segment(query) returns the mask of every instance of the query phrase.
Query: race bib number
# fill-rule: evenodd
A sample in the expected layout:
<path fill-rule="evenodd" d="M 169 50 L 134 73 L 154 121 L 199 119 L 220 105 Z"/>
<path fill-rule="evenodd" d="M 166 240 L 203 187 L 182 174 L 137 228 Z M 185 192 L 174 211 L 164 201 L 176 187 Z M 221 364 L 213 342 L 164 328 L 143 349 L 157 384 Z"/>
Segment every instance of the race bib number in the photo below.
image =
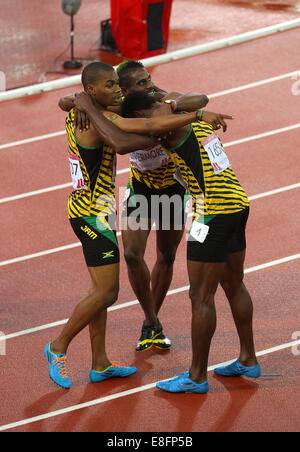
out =
<path fill-rule="evenodd" d="M 74 154 L 69 154 L 69 158 L 70 168 L 72 180 L 73 188 L 77 190 L 87 189 L 86 188 L 82 172 L 80 165 L 80 162 L 79 157 Z"/>
<path fill-rule="evenodd" d="M 217 175 L 225 170 L 230 167 L 230 163 L 228 158 L 225 152 L 221 142 L 217 136 L 214 133 L 201 142 L 208 155 L 215 174 Z"/>
<path fill-rule="evenodd" d="M 209 226 L 202 223 L 200 223 L 196 221 L 194 221 L 191 228 L 190 232 L 190 236 L 194 238 L 197 241 L 201 243 L 204 243 L 209 231 Z"/>
<path fill-rule="evenodd" d="M 130 161 L 132 166 L 142 171 L 147 171 L 156 169 L 166 165 L 169 161 L 169 157 L 162 148 L 161 145 L 156 145 L 146 150 L 141 150 L 130 153 Z"/>

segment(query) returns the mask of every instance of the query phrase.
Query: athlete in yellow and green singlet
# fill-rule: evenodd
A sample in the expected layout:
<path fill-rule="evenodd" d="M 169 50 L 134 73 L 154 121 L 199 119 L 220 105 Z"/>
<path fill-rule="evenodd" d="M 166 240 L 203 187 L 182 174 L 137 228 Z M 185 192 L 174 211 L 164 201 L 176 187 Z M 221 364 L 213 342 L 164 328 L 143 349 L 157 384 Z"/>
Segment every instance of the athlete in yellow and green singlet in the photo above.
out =
<path fill-rule="evenodd" d="M 163 327 L 158 317 L 159 313 L 171 284 L 176 253 L 184 232 L 186 191 L 175 179 L 175 165 L 160 144 L 156 144 L 150 151 L 141 149 L 130 153 L 130 173 L 126 197 L 122 214 L 127 226 L 122 228 L 122 238 L 124 249 L 124 254 L 130 282 L 144 312 L 145 317 L 136 347 L 136 351 L 144 351 L 150 349 L 153 345 L 162 350 L 168 350 L 171 346 L 171 340 L 164 334 Z M 130 94 L 138 92 L 145 92 L 159 100 L 168 98 L 169 94 L 155 86 L 148 71 L 141 62 L 132 60 L 122 63 L 117 69 L 120 86 L 125 97 Z M 208 102 L 208 97 L 202 94 L 183 95 L 172 93 L 172 97 L 177 99 L 177 109 L 187 110 L 205 107 Z M 149 269 L 145 259 L 145 253 L 149 234 L 155 221 L 156 247 L 156 260 L 152 270 Z M 178 199 L 177 208 L 169 209 L 168 225 L 163 225 L 162 209 L 155 209 L 152 201 L 156 198 L 170 200 L 174 199 Z M 147 201 L 149 208 L 141 213 L 141 228 L 131 228 L 130 218 L 136 207 L 135 200 L 143 196 Z"/>
<path fill-rule="evenodd" d="M 152 147 L 146 149 L 142 147 L 130 153 L 130 173 L 122 215 L 124 222 L 122 229 L 122 237 L 129 278 L 130 282 L 144 312 L 145 318 L 143 323 L 141 335 L 136 345 L 136 351 L 143 351 L 155 346 L 161 349 L 168 350 L 171 345 L 170 339 L 164 335 L 162 326 L 158 318 L 158 314 L 171 284 L 174 262 L 177 249 L 184 233 L 186 191 L 175 179 L 175 164 L 157 141 Z M 123 63 L 117 69 L 118 77 L 123 96 L 136 92 L 146 92 L 160 100 L 175 96 L 177 110 L 192 111 L 205 106 L 208 101 L 207 96 L 197 93 L 190 93 L 182 95 L 178 93 L 169 94 L 155 86 L 149 74 L 141 62 L 131 60 Z M 170 224 L 162 228 L 161 209 L 156 212 L 152 205 L 151 200 L 155 198 L 171 200 L 178 197 L 178 209 L 173 208 L 168 219 Z M 148 237 L 154 220 L 156 224 L 156 261 L 151 273 L 144 258 Z M 132 227 L 130 220 L 131 213 L 135 210 L 135 200 L 139 197 L 144 197 L 149 207 L 142 212 L 141 224 L 137 227 Z M 67 111 L 72 108 L 74 95 L 72 94 L 61 99 L 59 104 L 62 109 Z M 80 116 L 78 122 L 82 130 L 89 127 L 88 118 L 83 117 L 76 109 L 75 113 Z M 223 121 L 223 116 L 219 114 L 211 114 L 206 119 L 210 121 L 212 125 L 218 121 Z M 170 107 L 166 104 L 169 112 L 174 111 Z"/>
<path fill-rule="evenodd" d="M 253 306 L 251 298 L 243 282 L 246 241 L 245 231 L 249 212 L 249 201 L 233 170 L 219 138 L 201 114 L 202 120 L 174 131 L 163 143 L 164 148 L 176 166 L 178 172 L 177 177 L 184 187 L 188 189 L 193 199 L 194 219 L 189 235 L 187 246 L 187 261 L 192 307 L 192 361 L 190 369 L 171 380 L 158 383 L 158 388 L 170 392 L 184 392 L 207 393 L 209 389 L 207 378 L 208 360 L 211 342 L 216 326 L 216 315 L 214 298 L 219 282 L 223 288 L 230 304 L 240 340 L 240 357 L 232 365 L 216 370 L 219 375 L 244 375 L 254 378 L 260 376 L 261 370 L 256 358 L 252 326 Z M 153 117 L 157 114 L 161 115 L 165 109 L 163 104 L 156 101 L 145 93 L 136 93 L 126 97 L 122 107 L 122 114 L 126 117 Z"/>
<path fill-rule="evenodd" d="M 71 385 L 66 365 L 66 353 L 71 341 L 84 327 L 89 326 L 92 351 L 92 368 L 90 372 L 90 381 L 99 382 L 109 378 L 119 376 L 126 377 L 136 372 L 136 368 L 116 366 L 109 361 L 105 349 L 105 339 L 107 308 L 117 300 L 119 287 L 119 250 L 116 238 L 114 219 L 115 215 L 114 195 L 115 187 L 115 153 L 123 154 L 155 144 L 157 140 L 142 135 L 163 134 L 194 121 L 199 115 L 198 111 L 192 112 L 181 118 L 171 114 L 159 119 L 126 119 L 106 110 L 108 106 L 119 104 L 121 93 L 117 75 L 112 67 L 104 63 L 97 62 L 89 64 L 82 72 L 82 82 L 85 92 L 75 96 L 73 107 L 88 112 L 91 120 L 91 127 L 87 130 L 81 130 L 73 124 L 74 112 L 72 108 L 66 119 L 66 126 L 68 142 L 68 154 L 74 189 L 69 197 L 68 214 L 73 230 L 81 242 L 86 263 L 91 279 L 91 286 L 88 294 L 75 308 L 67 323 L 57 338 L 45 346 L 45 354 L 48 361 L 50 377 L 59 385 L 69 389 Z"/>

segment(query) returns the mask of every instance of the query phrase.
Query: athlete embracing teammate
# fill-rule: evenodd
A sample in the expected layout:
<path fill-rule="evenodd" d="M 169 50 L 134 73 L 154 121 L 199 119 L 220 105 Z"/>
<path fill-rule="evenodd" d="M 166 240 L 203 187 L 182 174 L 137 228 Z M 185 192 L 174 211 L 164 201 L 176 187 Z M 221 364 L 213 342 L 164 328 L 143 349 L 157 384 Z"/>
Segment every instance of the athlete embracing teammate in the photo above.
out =
<path fill-rule="evenodd" d="M 173 274 L 173 266 L 178 246 L 183 236 L 185 220 L 185 199 L 186 191 L 175 179 L 175 165 L 157 141 L 149 148 L 141 147 L 130 153 L 130 174 L 122 216 L 122 237 L 124 249 L 124 255 L 127 265 L 129 279 L 136 296 L 139 301 L 145 316 L 140 337 L 136 345 L 136 351 L 144 351 L 150 349 L 154 344 L 157 348 L 168 350 L 171 346 L 171 342 L 163 333 L 162 326 L 157 316 L 170 286 Z M 203 108 L 207 105 L 208 99 L 206 95 L 195 93 L 182 94 L 173 92 L 169 94 L 165 91 L 155 86 L 149 74 L 141 62 L 131 60 L 120 64 L 117 70 L 119 85 L 122 91 L 123 100 L 128 95 L 134 93 L 145 92 L 159 101 L 172 97 L 177 100 L 167 105 L 169 112 L 192 111 Z M 156 243 L 157 259 L 151 274 L 145 261 L 144 256 L 149 235 L 154 222 L 156 223 Z M 162 220 L 162 209 L 153 208 L 152 199 L 165 197 L 169 200 L 176 198 L 177 202 L 174 206 L 167 202 L 169 216 L 165 225 Z M 220 124 L 224 126 L 224 119 L 230 117 L 209 112 L 204 112 L 205 119 L 216 129 Z M 60 107 L 67 112 L 74 106 L 74 94 L 60 99 Z M 138 221 L 138 225 L 134 214 L 140 197 L 146 200 L 146 208 L 142 209 Z M 80 127 L 84 130 L 85 126 L 89 127 L 89 122 L 85 116 L 82 124 L 80 119 Z M 114 111 L 120 112 L 120 105 L 108 107 Z"/>
<path fill-rule="evenodd" d="M 157 387 L 162 390 L 175 393 L 182 392 L 207 393 L 209 389 L 207 377 L 210 346 L 216 327 L 216 312 L 214 298 L 219 282 L 224 290 L 230 305 L 240 340 L 240 356 L 235 362 L 227 366 L 215 369 L 215 373 L 222 376 L 247 376 L 255 379 L 261 375 L 261 369 L 256 358 L 252 327 L 253 307 L 251 298 L 243 282 L 246 247 L 246 226 L 249 213 L 249 201 L 232 168 L 220 140 L 211 127 L 204 119 L 201 112 L 200 120 L 176 130 L 163 141 L 164 148 L 177 167 L 179 178 L 183 186 L 189 190 L 193 200 L 194 221 L 190 230 L 187 248 L 187 264 L 190 286 L 190 297 L 192 304 L 192 362 L 189 370 L 180 374 L 171 380 L 158 383 Z M 127 117 L 153 117 L 167 112 L 164 105 L 145 93 L 138 93 L 127 96 L 122 106 L 122 116 Z"/>
<path fill-rule="evenodd" d="M 106 353 L 105 340 L 107 309 L 117 300 L 119 288 L 119 251 L 115 228 L 115 190 L 116 154 L 125 154 L 135 150 L 148 148 L 158 142 L 154 135 L 164 135 L 171 131 L 197 120 L 201 114 L 199 110 L 183 115 L 171 115 L 150 119 L 139 119 L 123 118 L 106 109 L 110 106 L 119 106 L 121 93 L 117 74 L 112 66 L 99 62 L 87 65 L 82 74 L 82 81 L 84 92 L 69 98 L 71 109 L 66 119 L 66 127 L 68 142 L 68 154 L 74 190 L 69 196 L 68 205 L 68 215 L 72 228 L 81 242 L 86 263 L 91 279 L 91 286 L 88 294 L 75 308 L 67 323 L 57 338 L 47 344 L 45 348 L 45 353 L 49 366 L 50 377 L 59 385 L 69 389 L 71 385 L 66 363 L 66 353 L 73 338 L 85 327 L 89 326 L 92 353 L 92 368 L 90 372 L 90 380 L 96 383 L 112 377 L 126 377 L 136 372 L 136 367 L 123 367 L 109 360 Z M 91 122 L 89 128 L 82 130 L 80 126 L 74 126 L 74 107 L 87 113 Z M 220 116 L 212 114 L 213 119 Z"/>
<path fill-rule="evenodd" d="M 122 238 L 124 249 L 124 255 L 127 265 L 129 280 L 144 312 L 145 318 L 142 328 L 141 335 L 136 346 L 136 351 L 145 351 L 153 346 L 166 350 L 171 347 L 171 341 L 163 333 L 163 328 L 157 316 L 171 284 L 176 252 L 183 235 L 185 220 L 185 199 L 186 191 L 175 179 L 175 165 L 160 144 L 156 143 L 151 150 L 140 150 L 130 153 L 130 175 L 123 212 Z M 131 60 L 120 65 L 117 70 L 120 86 L 125 99 L 129 94 L 144 92 L 161 101 L 169 97 L 168 93 L 156 87 L 147 71 L 141 62 Z M 205 95 L 193 93 L 181 95 L 172 92 L 172 97 L 176 99 L 176 103 L 170 103 L 170 111 L 190 111 L 203 108 L 207 105 L 208 99 Z M 144 256 L 149 235 L 154 222 L 156 226 L 156 261 L 151 274 L 145 261 Z M 144 199 L 146 203 L 139 216 L 139 228 L 132 225 L 136 220 L 134 213 L 138 205 L 137 199 Z M 167 199 L 165 211 L 154 203 L 155 199 L 163 198 Z M 171 199 L 175 199 L 175 205 L 169 203 Z"/>

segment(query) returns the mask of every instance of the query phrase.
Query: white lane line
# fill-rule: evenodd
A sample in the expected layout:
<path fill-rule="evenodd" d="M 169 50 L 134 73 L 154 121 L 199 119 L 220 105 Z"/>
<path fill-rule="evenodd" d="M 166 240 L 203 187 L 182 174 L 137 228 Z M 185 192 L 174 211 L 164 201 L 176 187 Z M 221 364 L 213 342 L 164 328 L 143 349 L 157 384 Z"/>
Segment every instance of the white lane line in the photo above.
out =
<path fill-rule="evenodd" d="M 0 263 L 0 267 L 1 267 L 21 262 L 51 254 L 72 249 L 81 246 L 81 242 L 76 242 L 74 243 L 58 247 L 27 255 L 2 261 Z M 249 197 L 249 201 L 259 199 L 281 193 L 287 191 L 295 189 L 300 188 L 300 183 L 292 184 L 293 185 L 286 186 Z M 117 232 L 117 236 L 120 236 L 122 234 L 119 232 Z M 191 212 L 188 216 L 192 216 Z"/>
<path fill-rule="evenodd" d="M 60 326 L 67 323 L 68 319 L 58 321 L 42 325 L 32 328 L 17 332 L 6 335 L 0 335 L 0 342 L 26 335 L 41 331 L 58 326 Z M 246 269 L 244 273 L 246 274 L 272 267 L 296 260 L 300 258 L 300 253 L 297 254 L 278 259 Z M 126 308 L 131 307 L 138 304 L 138 300 L 134 300 L 128 302 L 122 303 L 111 307 L 107 310 L 110 312 Z M 189 285 L 168 291 L 166 296 L 170 296 L 179 293 L 184 292 L 189 290 Z"/>
<path fill-rule="evenodd" d="M 0 267 L 16 263 L 21 262 L 32 259 L 51 254 L 55 253 L 72 249 L 76 247 L 78 247 L 82 244 L 80 242 L 76 242 L 68 245 L 66 245 L 51 249 L 40 252 L 27 255 L 21 257 L 15 258 L 0 262 Z"/>
<path fill-rule="evenodd" d="M 292 77 L 300 75 L 300 70 L 296 71 L 295 71 L 277 76 L 252 83 L 243 85 L 238 87 L 222 91 L 219 92 L 214 94 L 208 95 L 210 99 L 219 97 L 225 95 L 235 93 L 240 91 L 249 89 L 275 82 L 288 78 L 292 78 Z"/>
<path fill-rule="evenodd" d="M 29 144 L 30 143 L 44 140 L 61 136 L 66 134 L 65 130 L 61 131 L 55 132 L 54 133 L 46 134 L 40 136 L 32 137 L 30 138 L 17 141 L 8 143 L 6 144 L 0 145 L 0 150 L 18 146 L 25 144 Z"/>
<path fill-rule="evenodd" d="M 281 133 L 290 132 L 288 131 L 294 130 L 300 127 L 300 123 L 298 123 L 293 125 L 278 129 L 274 129 L 274 130 L 255 135 L 230 142 L 224 144 L 225 147 L 230 147 L 255 140 L 260 139 Z M 1 204 L 18 200 L 37 195 L 39 195 L 50 192 L 71 187 L 71 183 L 65 183 L 63 184 L 49 187 L 12 196 L 3 198 L 0 199 L 0 204 Z M 125 174 L 131 171 L 129 167 L 117 171 L 117 175 Z"/>
<path fill-rule="evenodd" d="M 58 410 L 50 412 L 15 422 L 0 426 L 0 431 L 8 430 L 52 418 L 62 415 L 105 403 L 111 401 L 146 391 L 155 388 L 158 381 L 145 385 L 136 387 L 130 390 L 124 391 L 107 396 L 98 398 L 90 401 L 71 406 Z M 283 344 L 257 352 L 258 357 L 273 353 L 297 346 L 300 344 L 300 339 L 295 341 Z M 235 358 L 232 360 L 228 361 L 211 366 L 208 369 L 209 372 L 213 371 L 216 367 L 225 366 L 233 362 Z M 171 374 L 169 378 L 174 377 Z"/>
<path fill-rule="evenodd" d="M 250 202 L 251 201 L 269 196 L 281 193 L 287 191 L 295 189 L 300 188 L 300 183 L 295 183 L 297 184 L 294 184 L 283 187 L 265 192 L 249 197 Z"/>
<path fill-rule="evenodd" d="M 225 147 L 230 147 L 236 145 L 241 144 L 263 138 L 282 133 L 291 131 L 296 129 L 300 127 L 300 123 L 298 123 L 293 125 L 282 128 L 277 129 L 259 134 L 244 138 L 224 144 Z"/>
<path fill-rule="evenodd" d="M 45 193 L 49 193 L 49 192 L 67 188 L 71 187 L 73 185 L 70 183 L 65 183 L 63 184 L 57 185 L 45 188 L 20 194 L 0 199 L 0 204 L 14 201 L 22 199 L 33 196 L 40 195 Z"/>
<path fill-rule="evenodd" d="M 291 78 L 296 75 L 300 75 L 300 70 L 279 75 L 271 78 L 265 79 L 255 82 L 230 89 L 207 95 L 211 99 L 225 95 L 253 88 L 267 84 L 279 81 L 287 78 Z M 43 140 L 57 137 L 65 134 L 65 130 L 56 132 L 26 139 L 21 140 L 5 144 L 0 145 L 0 150 L 1 150 L 21 145 Z"/>
<path fill-rule="evenodd" d="M 33 196 L 39 195 L 53 191 L 72 187 L 72 183 L 68 182 L 70 183 L 66 183 L 49 187 L 42 189 L 37 190 L 16 195 L 0 199 L 0 204 L 14 201 L 22 199 Z M 118 170 L 116 175 L 120 175 L 125 173 L 129 173 L 130 169 L 131 168 L 124 168 L 126 169 Z"/>

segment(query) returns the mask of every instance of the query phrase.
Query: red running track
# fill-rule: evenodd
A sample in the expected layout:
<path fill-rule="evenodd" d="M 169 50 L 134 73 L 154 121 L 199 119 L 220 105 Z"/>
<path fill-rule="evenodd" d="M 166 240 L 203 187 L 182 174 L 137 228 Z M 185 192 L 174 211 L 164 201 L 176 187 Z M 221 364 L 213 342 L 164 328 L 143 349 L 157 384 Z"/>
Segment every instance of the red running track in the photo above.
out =
<path fill-rule="evenodd" d="M 172 351 L 165 353 L 152 351 L 138 355 L 133 349 L 142 323 L 142 312 L 137 304 L 126 308 L 122 304 L 135 299 L 127 277 L 123 258 L 121 264 L 121 288 L 116 310 L 109 314 L 107 345 L 111 358 L 138 366 L 138 373 L 127 380 L 108 381 L 97 385 L 88 382 L 90 357 L 87 331 L 82 332 L 71 345 L 68 357 L 73 387 L 68 393 L 60 389 L 48 378 L 48 369 L 43 356 L 43 346 L 60 331 L 61 326 L 52 326 L 52 322 L 66 319 L 79 299 L 85 295 L 89 280 L 79 247 L 17 262 L 4 262 L 12 259 L 75 243 L 76 239 L 66 219 L 66 203 L 69 187 L 12 201 L 1 202 L 7 197 L 69 182 L 65 137 L 61 136 L 0 149 L 0 164 L 5 170 L 0 182 L 1 238 L 0 260 L 2 309 L 0 315 L 0 330 L 13 336 L 6 341 L 6 355 L 0 355 L 1 367 L 0 374 L 1 388 L 0 429 L 11 431 L 98 431 L 102 432 L 291 431 L 299 431 L 299 379 L 300 363 L 296 346 L 266 351 L 298 339 L 294 333 L 300 330 L 298 312 L 300 288 L 299 238 L 300 234 L 299 186 L 267 197 L 266 192 L 299 183 L 299 133 L 298 128 L 247 142 L 228 146 L 228 154 L 238 176 L 250 197 L 263 193 L 263 197 L 252 201 L 248 232 L 248 245 L 246 282 L 255 302 L 255 335 L 257 350 L 262 351 L 261 362 L 265 374 L 276 373 L 281 375 L 270 380 L 219 379 L 210 374 L 211 391 L 207 396 L 163 394 L 154 388 L 153 384 L 188 368 L 191 354 L 190 333 L 190 306 L 188 298 L 184 239 L 179 248 L 171 289 L 180 289 L 167 297 L 160 316 L 166 332 L 173 342 Z M 290 41 L 297 42 L 298 31 L 292 31 L 232 48 L 155 67 L 151 70 L 153 79 L 160 86 L 183 91 L 198 90 L 209 94 L 295 71 L 299 45 L 289 46 Z M 292 95 L 292 78 L 287 79 L 211 99 L 210 109 L 234 114 L 235 118 L 223 139 L 225 143 L 299 123 L 299 96 Z M 1 145 L 63 130 L 64 115 L 56 107 L 58 99 L 67 89 L 0 104 L 0 108 L 5 112 Z M 211 349 L 210 366 L 235 358 L 238 352 L 238 343 L 231 315 L 222 291 L 217 292 L 218 327 Z M 147 251 L 147 260 L 151 267 L 154 262 L 155 236 L 152 232 Z M 126 172 L 118 176 L 118 187 L 125 187 L 128 176 Z M 128 168 L 128 157 L 120 157 L 118 171 Z M 289 261 L 275 265 L 275 260 L 291 257 Z M 281 58 L 270 58 L 275 47 Z M 271 262 L 269 267 L 258 269 L 252 267 Z M 45 325 L 35 333 L 29 329 Z M 80 406 L 87 401 L 91 406 Z"/>

